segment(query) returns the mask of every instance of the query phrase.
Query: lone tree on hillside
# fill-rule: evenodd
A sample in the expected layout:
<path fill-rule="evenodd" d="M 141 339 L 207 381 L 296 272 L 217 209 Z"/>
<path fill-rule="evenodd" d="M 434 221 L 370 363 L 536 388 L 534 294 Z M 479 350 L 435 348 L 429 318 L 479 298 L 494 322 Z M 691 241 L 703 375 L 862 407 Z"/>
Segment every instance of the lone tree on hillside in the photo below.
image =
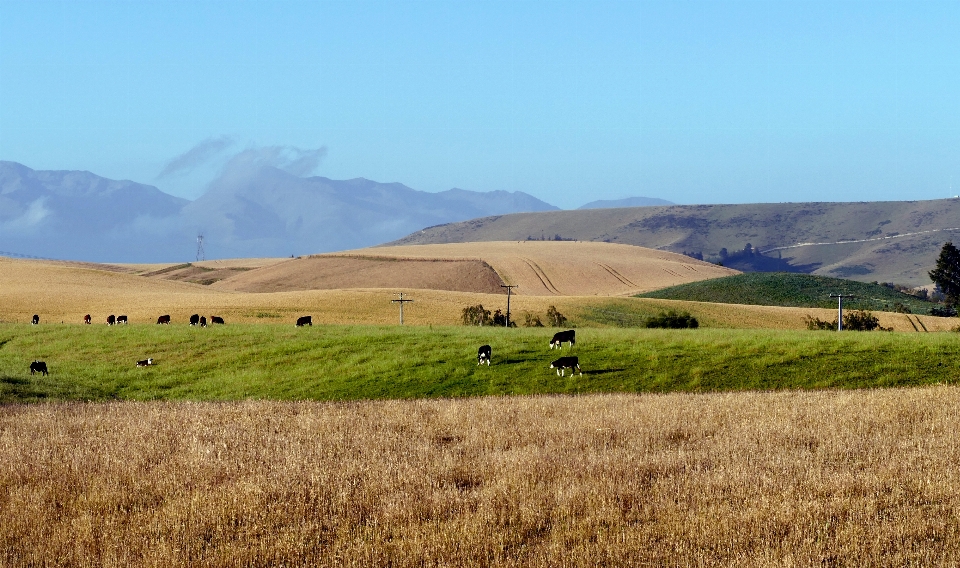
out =
<path fill-rule="evenodd" d="M 946 297 L 945 304 L 955 306 L 960 302 L 960 251 L 949 241 L 944 244 L 934 270 L 928 273 L 932 281 L 937 284 L 940 289 Z"/>

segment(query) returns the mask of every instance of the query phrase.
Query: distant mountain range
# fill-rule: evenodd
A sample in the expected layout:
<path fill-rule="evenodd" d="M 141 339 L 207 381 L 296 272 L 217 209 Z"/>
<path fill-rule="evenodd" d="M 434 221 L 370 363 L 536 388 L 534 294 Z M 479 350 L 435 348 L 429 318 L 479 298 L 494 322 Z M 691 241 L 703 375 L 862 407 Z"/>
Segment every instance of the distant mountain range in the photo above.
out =
<path fill-rule="evenodd" d="M 602 241 L 642 246 L 682 253 L 744 271 L 786 271 L 917 286 L 930 283 L 927 272 L 933 268 L 944 241 L 960 239 L 960 199 L 920 201 L 838 203 L 779 203 L 764 204 L 663 206 L 521 213 L 453 223 L 418 231 L 389 245 L 517 240 L 569 240 Z"/>
<path fill-rule="evenodd" d="M 16 162 L 0 161 L 0 251 L 40 257 L 105 262 L 167 262 L 195 260 L 197 234 L 203 233 L 206 257 L 215 258 L 300 255 L 365 247 L 388 241 L 430 226 L 481 217 L 519 212 L 558 210 L 553 206 L 523 192 L 450 190 L 437 193 L 418 191 L 398 183 L 380 183 L 361 178 L 340 181 L 321 177 L 301 178 L 270 166 L 239 163 L 229 166 L 200 198 L 190 201 L 169 195 L 154 187 L 129 181 L 114 181 L 83 171 L 36 171 Z"/>

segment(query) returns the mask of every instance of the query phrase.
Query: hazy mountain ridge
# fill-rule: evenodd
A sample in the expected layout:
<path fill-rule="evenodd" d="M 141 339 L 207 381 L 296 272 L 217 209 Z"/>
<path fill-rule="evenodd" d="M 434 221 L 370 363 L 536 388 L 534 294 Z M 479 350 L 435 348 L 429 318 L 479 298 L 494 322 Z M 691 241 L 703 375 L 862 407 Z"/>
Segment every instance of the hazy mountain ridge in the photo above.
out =
<path fill-rule="evenodd" d="M 165 193 L 155 187 L 130 181 L 111 180 L 85 171 L 36 171 L 16 162 L 0 161 L 0 249 L 40 257 L 111 262 L 157 262 L 194 260 L 197 234 L 203 233 L 207 258 L 299 255 L 365 247 L 394 239 L 427 226 L 504 213 L 557 209 L 523 192 L 479 192 L 455 189 L 437 193 L 418 191 L 399 183 L 381 183 L 361 178 L 340 181 L 322 177 L 301 178 L 274 167 L 242 162 L 232 163 L 201 197 L 191 202 Z"/>
<path fill-rule="evenodd" d="M 740 270 L 771 269 L 808 272 L 821 275 L 917 285 L 929 283 L 927 273 L 933 266 L 943 242 L 960 237 L 960 220 L 960 199 L 921 201 L 837 203 L 802 203 L 670 206 L 579 210 L 506 215 L 449 224 L 416 232 L 390 245 L 553 238 L 613 242 L 702 255 L 705 260 L 721 261 L 720 250 L 725 248 L 738 263 L 729 265 Z M 843 241 L 859 241 L 840 244 L 794 246 L 803 243 L 838 243 Z M 750 255 L 732 253 L 743 251 L 747 244 L 751 245 Z"/>

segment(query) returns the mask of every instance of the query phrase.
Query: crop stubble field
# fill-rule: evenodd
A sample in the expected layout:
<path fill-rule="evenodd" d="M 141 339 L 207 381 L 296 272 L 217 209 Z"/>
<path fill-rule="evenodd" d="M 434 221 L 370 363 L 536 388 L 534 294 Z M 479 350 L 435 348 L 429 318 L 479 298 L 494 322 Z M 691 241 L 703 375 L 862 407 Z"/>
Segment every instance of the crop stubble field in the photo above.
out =
<path fill-rule="evenodd" d="M 912 389 L 686 395 L 605 395 L 364 402 L 107 403 L 6 406 L 0 416 L 0 561 L 9 566 L 264 566 L 431 566 L 454 565 L 509 566 L 858 566 L 955 565 L 960 559 L 960 446 L 955 431 L 960 408 L 960 388 L 943 386 Z"/>

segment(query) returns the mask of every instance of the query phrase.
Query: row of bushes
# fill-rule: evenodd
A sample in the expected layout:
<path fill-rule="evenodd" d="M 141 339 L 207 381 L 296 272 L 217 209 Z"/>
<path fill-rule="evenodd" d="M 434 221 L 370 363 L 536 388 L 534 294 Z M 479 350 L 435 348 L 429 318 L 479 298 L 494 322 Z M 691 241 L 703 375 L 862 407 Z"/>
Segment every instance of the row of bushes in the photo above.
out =
<path fill-rule="evenodd" d="M 497 326 L 504 327 L 508 325 L 506 315 L 499 308 L 493 312 L 484 308 L 481 303 L 474 306 L 468 306 L 462 310 L 462 321 L 463 325 L 490 326 Z M 557 310 L 555 306 L 549 306 L 545 318 L 549 325 L 553 327 L 563 327 L 568 319 Z M 524 327 L 545 327 L 543 321 L 540 316 L 529 312 L 524 312 Z M 510 321 L 508 327 L 516 327 L 516 321 Z"/>
<path fill-rule="evenodd" d="M 648 318 L 644 323 L 644 327 L 651 328 L 686 329 L 694 329 L 700 327 L 697 319 L 687 312 L 678 312 L 673 309 Z M 463 325 L 480 326 L 498 326 L 503 327 L 507 325 L 506 315 L 499 309 L 492 312 L 484 308 L 481 304 L 463 308 L 461 317 Z M 545 323 L 552 327 L 567 327 L 567 318 L 552 305 L 548 307 L 544 319 L 537 314 L 527 312 L 523 313 L 523 327 L 546 327 Z M 516 321 L 510 321 L 508 327 L 516 327 Z"/>
<path fill-rule="evenodd" d="M 887 328 L 880 326 L 878 318 L 868 311 L 862 310 L 849 310 L 843 316 L 843 329 L 851 331 L 892 331 L 893 327 Z M 837 330 L 839 321 L 835 318 L 831 323 L 808 315 L 805 320 L 807 329 L 814 330 Z"/>

